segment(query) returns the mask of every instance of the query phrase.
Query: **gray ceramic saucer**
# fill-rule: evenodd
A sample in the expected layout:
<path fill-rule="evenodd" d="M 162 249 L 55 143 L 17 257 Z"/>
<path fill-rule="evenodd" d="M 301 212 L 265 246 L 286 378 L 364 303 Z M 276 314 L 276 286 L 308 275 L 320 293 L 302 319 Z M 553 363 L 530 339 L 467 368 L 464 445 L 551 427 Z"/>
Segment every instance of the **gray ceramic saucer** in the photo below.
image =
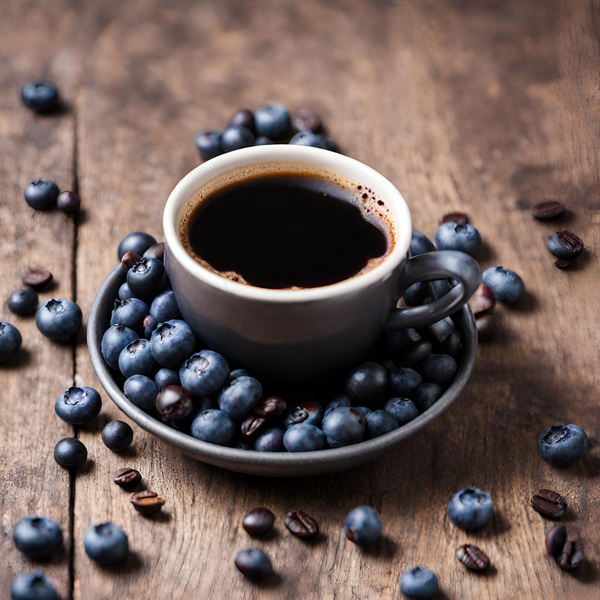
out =
<path fill-rule="evenodd" d="M 126 398 L 101 355 L 101 342 L 104 331 L 108 328 L 111 310 L 119 288 L 126 278 L 125 270 L 119 264 L 106 279 L 97 294 L 90 313 L 87 330 L 87 339 L 92 365 L 104 389 L 119 408 L 132 420 L 141 427 L 194 459 L 230 470 L 255 475 L 278 477 L 307 476 L 329 473 L 350 469 L 373 460 L 394 448 L 441 415 L 456 399 L 464 389 L 474 369 L 477 351 L 477 336 L 474 318 L 468 305 L 453 316 L 456 327 L 462 334 L 463 344 L 463 354 L 456 377 L 444 395 L 428 410 L 412 421 L 396 430 L 375 439 L 350 446 L 307 453 L 262 453 L 219 446 L 201 441 L 173 429 L 150 416 L 135 406 Z"/>

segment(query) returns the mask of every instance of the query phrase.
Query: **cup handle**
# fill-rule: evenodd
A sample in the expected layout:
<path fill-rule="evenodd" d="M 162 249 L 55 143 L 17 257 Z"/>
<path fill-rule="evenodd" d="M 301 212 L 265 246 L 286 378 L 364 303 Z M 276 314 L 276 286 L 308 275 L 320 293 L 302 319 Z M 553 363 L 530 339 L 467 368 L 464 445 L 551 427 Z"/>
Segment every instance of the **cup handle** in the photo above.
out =
<path fill-rule="evenodd" d="M 454 251 L 434 251 L 413 257 L 408 260 L 403 273 L 401 295 L 413 284 L 423 281 L 430 281 L 446 277 L 458 279 L 459 284 L 452 288 L 446 295 L 426 305 L 397 309 L 392 310 L 385 325 L 385 330 L 391 330 L 411 328 L 418 328 L 430 325 L 454 313 L 465 304 L 481 284 L 481 271 L 477 262 L 470 256 L 462 252 Z"/>

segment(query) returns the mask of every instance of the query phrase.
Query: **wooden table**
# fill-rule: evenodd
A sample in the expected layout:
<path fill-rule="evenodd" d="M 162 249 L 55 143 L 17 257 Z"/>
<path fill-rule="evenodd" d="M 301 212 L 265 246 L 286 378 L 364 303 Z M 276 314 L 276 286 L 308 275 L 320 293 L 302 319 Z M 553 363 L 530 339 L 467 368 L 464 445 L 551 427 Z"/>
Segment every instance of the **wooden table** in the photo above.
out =
<path fill-rule="evenodd" d="M 2 303 L 0 318 L 17 324 L 24 337 L 21 357 L 0 369 L 0 465 L 2 520 L 0 543 L 0 598 L 8 598 L 12 576 L 33 566 L 12 545 L 12 528 L 23 515 L 45 515 L 61 523 L 66 548 L 44 566 L 65 600 L 273 598 L 399 598 L 399 576 L 408 565 L 425 565 L 437 573 L 446 599 L 600 598 L 600 413 L 598 406 L 600 362 L 599 235 L 600 184 L 599 1 L 574 0 L 528 1 L 265 0 L 261 2 L 173 0 L 38 3 L 21 0 L 0 2 L 0 297 L 7 297 L 28 265 L 41 264 L 55 273 L 55 285 L 40 296 L 74 298 L 87 316 L 96 290 L 115 263 L 117 242 L 131 230 L 146 230 L 158 236 L 164 200 L 178 180 L 199 162 L 191 140 L 199 130 L 221 126 L 238 107 L 256 108 L 270 99 L 319 111 L 343 152 L 377 168 L 401 189 L 412 207 L 415 227 L 433 236 L 439 215 L 453 209 L 467 210 L 485 241 L 481 267 L 500 264 L 522 274 L 528 295 L 515 308 L 498 308 L 504 334 L 500 341 L 481 348 L 475 375 L 459 401 L 433 425 L 384 459 L 352 472 L 309 480 L 266 480 L 222 471 L 185 458 L 136 427 L 133 447 L 121 455 L 108 452 L 98 434 L 108 419 L 122 416 L 105 395 L 101 417 L 77 431 L 91 458 L 73 480 L 51 458 L 55 442 L 75 432 L 54 415 L 54 398 L 71 384 L 98 386 L 88 356 L 83 328 L 75 345 L 57 345 L 41 337 L 32 318 L 17 318 Z M 530 494 L 543 486 L 562 492 L 570 502 L 565 524 L 583 535 L 587 562 L 574 573 L 563 572 L 544 555 L 544 528 L 551 524 L 529 508 Z M 250 585 L 232 567 L 235 553 L 251 543 L 239 523 L 247 510 L 264 504 L 277 514 L 275 537 L 255 544 L 270 554 L 278 576 L 263 586 Z M 583 460 L 569 468 L 553 469 L 536 456 L 536 437 L 552 424 L 575 422 L 586 429 L 591 447 Z M 128 533 L 133 555 L 122 569 L 99 569 L 84 554 L 82 538 L 91 523 L 112 519 Z M 473 484 L 491 492 L 496 513 L 491 525 L 472 535 L 456 529 L 446 518 L 445 505 L 455 490 Z M 84 208 L 77 218 L 30 211 L 21 197 L 27 182 L 45 176 L 81 193 Z M 153 519 L 142 518 L 130 508 L 127 494 L 110 482 L 113 471 L 125 465 L 139 468 L 150 488 L 160 491 L 168 501 L 163 514 Z M 381 513 L 385 538 L 367 552 L 346 541 L 341 526 L 349 508 L 368 503 Z M 69 106 L 61 116 L 39 117 L 24 109 L 18 97 L 22 83 L 42 77 L 55 81 Z M 587 251 L 567 272 L 556 269 L 544 243 L 548 233 L 567 226 L 585 241 Z M 282 524 L 285 511 L 301 508 L 318 519 L 324 534 L 314 544 L 292 537 Z M 469 540 L 482 546 L 494 565 L 483 576 L 469 572 L 453 557 L 457 547 Z M 535 222 L 527 207 L 546 198 L 561 198 L 570 209 L 560 224 Z"/>

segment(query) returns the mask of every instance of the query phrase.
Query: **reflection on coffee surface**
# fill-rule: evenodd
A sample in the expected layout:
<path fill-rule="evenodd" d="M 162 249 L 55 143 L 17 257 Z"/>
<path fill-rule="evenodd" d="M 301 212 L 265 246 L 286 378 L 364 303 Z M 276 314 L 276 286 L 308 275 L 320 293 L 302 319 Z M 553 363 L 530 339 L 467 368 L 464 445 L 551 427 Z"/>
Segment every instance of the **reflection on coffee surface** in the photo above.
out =
<path fill-rule="evenodd" d="M 256 176 L 226 185 L 210 193 L 191 210 L 182 227 L 181 239 L 188 252 L 203 265 L 232 280 L 263 288 L 277 289 L 322 287 L 345 280 L 364 272 L 378 263 L 390 252 L 393 241 L 384 218 L 376 213 L 384 206 L 383 201 L 376 201 L 372 192 L 359 186 L 350 189 L 313 175 L 277 173 Z"/>

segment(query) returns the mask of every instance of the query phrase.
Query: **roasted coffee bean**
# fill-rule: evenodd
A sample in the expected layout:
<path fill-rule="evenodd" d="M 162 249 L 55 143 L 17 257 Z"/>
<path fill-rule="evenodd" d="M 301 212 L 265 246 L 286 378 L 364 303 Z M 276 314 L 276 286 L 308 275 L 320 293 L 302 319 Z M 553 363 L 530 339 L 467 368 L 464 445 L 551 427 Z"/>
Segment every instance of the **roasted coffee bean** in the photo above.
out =
<path fill-rule="evenodd" d="M 564 514 L 567 508 L 567 503 L 564 497 L 556 492 L 550 490 L 542 489 L 533 494 L 531 501 L 531 504 L 534 509 L 545 516 L 552 518 L 559 518 Z"/>
<path fill-rule="evenodd" d="M 463 544 L 456 552 L 456 556 L 459 561 L 469 569 L 480 570 L 484 570 L 489 564 L 489 559 L 483 551 L 482 551 L 476 546 L 472 544 Z"/>
<path fill-rule="evenodd" d="M 577 536 L 571 539 L 567 539 L 556 559 L 557 562 L 561 569 L 566 570 L 571 570 L 577 568 L 583 561 L 585 557 L 582 542 Z"/>
<path fill-rule="evenodd" d="M 121 487 L 126 488 L 134 487 L 140 483 L 142 479 L 140 472 L 134 469 L 130 468 L 123 468 L 116 471 L 113 475 L 113 482 Z"/>
<path fill-rule="evenodd" d="M 481 284 L 473 296 L 469 301 L 472 310 L 475 315 L 491 310 L 494 307 L 496 300 L 492 291 L 487 285 Z"/>
<path fill-rule="evenodd" d="M 41 267 L 30 267 L 27 274 L 22 277 L 22 282 L 33 287 L 40 287 L 52 281 L 53 277 L 52 273 L 46 269 Z"/>
<path fill-rule="evenodd" d="M 142 514 L 153 514 L 161 510 L 162 506 L 165 504 L 165 500 L 158 495 L 157 493 L 150 490 L 145 490 L 134 493 L 130 496 L 130 501 L 136 510 Z"/>
<path fill-rule="evenodd" d="M 537 219 L 543 221 L 551 220 L 558 217 L 564 213 L 566 207 L 559 201 L 546 201 L 531 207 L 530 211 L 532 216 Z"/>
<path fill-rule="evenodd" d="M 164 243 L 156 243 L 146 250 L 143 255 L 144 258 L 155 258 L 162 261 L 164 258 L 165 247 Z"/>
<path fill-rule="evenodd" d="M 545 539 L 545 544 L 547 555 L 556 557 L 560 554 L 566 541 L 567 535 L 566 527 L 563 525 L 558 526 L 554 526 L 547 531 Z"/>
<path fill-rule="evenodd" d="M 250 437 L 255 434 L 259 432 L 264 425 L 267 419 L 251 414 L 243 421 L 241 427 L 241 431 L 242 435 L 246 437 Z"/>
<path fill-rule="evenodd" d="M 571 264 L 572 261 L 559 259 L 555 262 L 555 266 L 560 269 L 564 269 L 568 268 Z"/>
<path fill-rule="evenodd" d="M 499 330 L 499 322 L 497 316 L 493 314 L 485 314 L 477 317 L 476 319 L 476 323 L 478 334 L 478 338 L 480 342 L 487 342 L 495 340 L 498 336 Z"/>
<path fill-rule="evenodd" d="M 573 260 L 581 253 L 584 247 L 583 241 L 578 236 L 567 230 L 558 232 L 549 236 L 547 240 L 547 246 L 549 251 L 558 258 L 564 260 Z"/>
<path fill-rule="evenodd" d="M 302 511 L 291 511 L 286 514 L 285 520 L 285 524 L 289 531 L 298 536 L 304 538 L 310 538 L 315 536 L 318 534 L 319 530 L 317 522 L 308 515 Z"/>
<path fill-rule="evenodd" d="M 440 224 L 448 222 L 469 223 L 469 218 L 468 214 L 461 212 L 450 212 L 452 213 L 447 213 L 442 216 L 440 220 Z"/>
<path fill-rule="evenodd" d="M 254 409 L 254 414 L 260 417 L 265 418 L 280 416 L 287 410 L 287 404 L 283 399 L 275 396 L 269 396 L 259 400 Z"/>
<path fill-rule="evenodd" d="M 177 421 L 185 419 L 190 416 L 193 410 L 193 402 L 191 396 L 182 386 L 176 385 L 171 385 L 162 389 L 159 393 L 156 399 L 156 407 L 160 414 L 166 418 L 173 421 Z"/>
<path fill-rule="evenodd" d="M 262 507 L 260 508 L 256 508 L 250 511 L 244 518 L 242 522 L 243 527 L 246 531 L 246 532 L 252 536 L 260 536 L 264 534 L 272 528 L 275 518 L 273 513 L 267 508 Z"/>
<path fill-rule="evenodd" d="M 121 260 L 123 266 L 127 271 L 134 266 L 137 262 L 141 260 L 141 256 L 133 252 L 128 252 L 124 254 Z"/>
<path fill-rule="evenodd" d="M 301 131 L 310 131 L 317 134 L 322 128 L 322 122 L 319 116 L 310 110 L 308 109 L 298 108 L 293 115 L 293 124 L 296 130 Z"/>

